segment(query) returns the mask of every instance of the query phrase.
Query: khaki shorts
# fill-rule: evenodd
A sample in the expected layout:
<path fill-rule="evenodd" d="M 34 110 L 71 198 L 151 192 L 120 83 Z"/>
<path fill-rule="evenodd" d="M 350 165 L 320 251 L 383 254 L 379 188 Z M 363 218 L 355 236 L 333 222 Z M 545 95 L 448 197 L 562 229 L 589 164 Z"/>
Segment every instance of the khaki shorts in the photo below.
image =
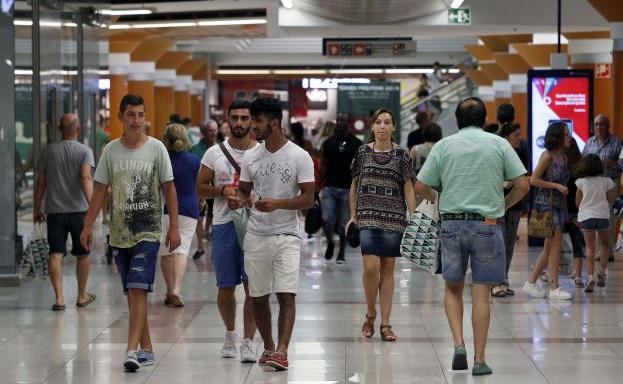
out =
<path fill-rule="evenodd" d="M 290 293 L 297 294 L 300 265 L 300 238 L 292 235 L 277 235 L 261 236 L 246 232 L 243 248 L 244 252 L 244 269 L 248 277 L 249 294 L 253 297 L 260 297 L 273 293 Z"/>

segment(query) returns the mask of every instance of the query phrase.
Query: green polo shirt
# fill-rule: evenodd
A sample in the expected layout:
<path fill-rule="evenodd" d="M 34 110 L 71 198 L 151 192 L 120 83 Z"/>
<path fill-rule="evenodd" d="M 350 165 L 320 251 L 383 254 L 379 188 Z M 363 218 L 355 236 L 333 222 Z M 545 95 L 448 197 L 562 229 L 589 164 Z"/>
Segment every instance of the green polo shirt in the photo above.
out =
<path fill-rule="evenodd" d="M 442 187 L 442 192 L 439 201 L 439 208 L 441 213 L 476 213 L 488 218 L 498 218 L 503 216 L 505 211 L 503 188 L 504 181 L 511 180 L 523 175 L 527 172 L 521 161 L 507 140 L 493 134 L 488 133 L 477 127 L 465 127 L 455 134 L 447 137 L 438 142 L 434 145 L 417 177 L 419 181 L 432 187 Z"/>

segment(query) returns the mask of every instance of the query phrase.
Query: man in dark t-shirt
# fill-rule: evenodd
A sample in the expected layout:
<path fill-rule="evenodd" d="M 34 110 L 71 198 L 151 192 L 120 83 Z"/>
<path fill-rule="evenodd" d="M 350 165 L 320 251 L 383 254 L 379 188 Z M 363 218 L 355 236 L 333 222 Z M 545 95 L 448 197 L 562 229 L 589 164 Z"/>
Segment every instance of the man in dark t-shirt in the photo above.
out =
<path fill-rule="evenodd" d="M 348 132 L 347 125 L 344 120 L 338 119 L 334 135 L 330 137 L 322 144 L 322 176 L 324 188 L 322 192 L 322 207 L 323 229 L 327 239 L 327 248 L 325 252 L 325 259 L 330 260 L 333 256 L 334 247 L 333 236 L 337 224 L 339 224 L 340 247 L 336 263 L 341 264 L 345 263 L 344 255 L 346 243 L 345 238 L 345 226 L 350 217 L 349 202 L 349 191 L 352 179 L 350 169 L 351 163 L 358 149 L 362 144 L 361 140 Z"/>

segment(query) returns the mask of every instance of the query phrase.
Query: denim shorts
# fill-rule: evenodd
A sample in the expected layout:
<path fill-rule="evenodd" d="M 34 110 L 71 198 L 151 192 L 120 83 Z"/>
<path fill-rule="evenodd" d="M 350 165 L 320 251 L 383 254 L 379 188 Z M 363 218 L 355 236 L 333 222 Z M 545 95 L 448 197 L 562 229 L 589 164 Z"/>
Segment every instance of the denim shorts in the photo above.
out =
<path fill-rule="evenodd" d="M 362 229 L 360 232 L 361 249 L 362 255 L 373 255 L 383 257 L 400 257 L 400 245 L 402 238 L 402 233 L 398 232 L 379 230 L 381 229 Z"/>
<path fill-rule="evenodd" d="M 212 255 L 213 267 L 216 275 L 217 287 L 222 288 L 230 288 L 240 284 L 248 279 L 244 269 L 244 253 L 239 244 L 235 226 L 233 222 L 223 224 L 213 225 L 212 234 Z"/>
<path fill-rule="evenodd" d="M 604 230 L 609 229 L 610 225 L 609 219 L 606 219 L 601 218 L 597 219 L 589 219 L 585 220 L 580 223 L 582 230 Z"/>
<path fill-rule="evenodd" d="M 160 246 L 160 242 L 148 241 L 142 241 L 129 248 L 125 248 L 111 247 L 115 261 L 121 280 L 124 294 L 127 294 L 129 288 L 134 288 L 146 290 L 153 293 L 153 287 L 157 262 L 157 257 Z"/>
<path fill-rule="evenodd" d="M 553 212 L 552 213 L 552 218 L 553 222 L 554 230 L 558 230 L 562 231 L 567 221 L 567 213 L 566 209 L 561 208 L 557 207 L 552 207 L 548 204 L 535 203 L 534 208 L 536 212 L 541 213 L 549 211 Z"/>
<path fill-rule="evenodd" d="M 502 231 L 499 225 L 487 225 L 484 221 L 468 220 L 441 220 L 441 237 L 443 276 L 446 281 L 452 283 L 460 283 L 464 281 L 468 262 L 471 261 L 472 279 L 474 283 L 489 284 L 497 284 L 505 281 L 505 246 Z"/>

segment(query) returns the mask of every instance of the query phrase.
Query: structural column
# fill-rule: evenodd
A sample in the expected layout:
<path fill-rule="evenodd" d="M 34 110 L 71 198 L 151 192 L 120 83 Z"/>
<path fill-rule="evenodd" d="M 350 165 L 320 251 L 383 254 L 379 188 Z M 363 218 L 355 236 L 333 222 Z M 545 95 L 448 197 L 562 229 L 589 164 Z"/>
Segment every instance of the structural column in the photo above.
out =
<path fill-rule="evenodd" d="M 15 124 L 15 83 L 14 72 L 15 52 L 15 40 L 12 8 L 6 13 L 0 12 L 0 75 L 0 122 L 0 160 L 2 164 L 0 168 L 0 197 L 0 211 L 4 213 L 0 223 L 0 286 L 15 286 L 19 285 L 17 252 L 21 246 L 16 240 L 16 209 Z"/>
<path fill-rule="evenodd" d="M 196 126 L 200 124 L 205 118 L 204 114 L 205 108 L 204 104 L 206 87 L 207 73 L 207 64 L 204 64 L 193 76 L 193 80 L 191 94 L 191 123 Z"/>
<path fill-rule="evenodd" d="M 128 93 L 135 94 L 141 96 L 145 103 L 146 117 L 146 121 L 150 123 L 151 128 L 148 134 L 154 136 L 155 114 L 155 91 L 154 86 L 155 64 L 154 62 L 132 62 L 129 68 L 128 83 Z"/>
<path fill-rule="evenodd" d="M 623 104 L 623 22 L 615 22 L 611 24 L 611 37 L 613 41 L 612 61 L 613 89 L 613 107 L 612 130 L 618 137 L 623 137 L 623 112 L 622 108 Z"/>
<path fill-rule="evenodd" d="M 123 132 L 122 122 L 118 118 L 117 114 L 119 110 L 120 103 L 124 95 L 128 93 L 127 73 L 130 62 L 130 53 L 115 53 L 111 52 L 108 56 L 110 79 L 110 91 L 109 95 L 110 103 L 110 114 L 109 118 L 110 138 L 113 139 L 120 137 Z"/>
<path fill-rule="evenodd" d="M 175 87 L 177 76 L 177 69 L 186 61 L 190 55 L 188 52 L 168 51 L 156 61 L 155 99 L 156 108 L 155 115 L 155 120 L 154 135 L 160 137 L 164 127 L 169 121 L 170 115 L 175 113 Z"/>

